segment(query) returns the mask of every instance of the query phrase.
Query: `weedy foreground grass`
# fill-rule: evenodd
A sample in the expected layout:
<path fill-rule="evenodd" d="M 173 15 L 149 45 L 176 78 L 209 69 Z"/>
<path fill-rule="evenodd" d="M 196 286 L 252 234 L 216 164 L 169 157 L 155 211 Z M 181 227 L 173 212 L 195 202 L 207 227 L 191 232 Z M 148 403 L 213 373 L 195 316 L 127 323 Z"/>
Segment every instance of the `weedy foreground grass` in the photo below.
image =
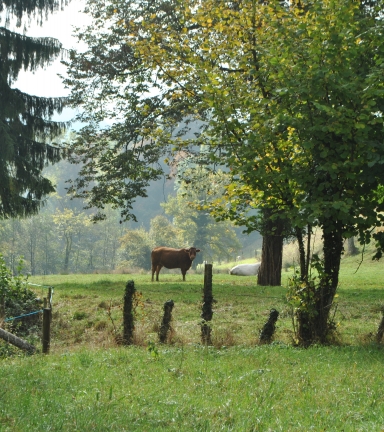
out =
<path fill-rule="evenodd" d="M 212 324 L 214 345 L 209 347 L 200 345 L 200 322 L 203 275 L 189 274 L 184 284 L 180 274 L 160 274 L 161 283 L 150 283 L 150 275 L 79 275 L 34 277 L 31 282 L 54 286 L 51 354 L 13 357 L 0 360 L 0 431 L 150 431 L 172 430 L 183 431 L 305 431 L 309 430 L 346 431 L 378 431 L 384 429 L 384 350 L 383 345 L 374 342 L 383 304 L 384 264 L 365 259 L 357 272 L 358 258 L 346 258 L 343 262 L 334 319 L 338 324 L 338 345 L 325 347 L 315 346 L 304 350 L 293 347 L 292 315 L 285 302 L 286 282 L 292 271 L 283 272 L 283 287 L 256 287 L 254 277 L 236 277 L 225 274 L 213 274 L 213 295 L 216 300 Z M 134 279 L 136 288 L 140 293 L 137 314 L 135 346 L 125 347 L 118 345 L 116 336 L 121 332 L 122 305 L 125 283 Z M 157 337 L 164 302 L 170 299 L 175 302 L 172 327 L 173 331 L 168 345 L 159 345 Z M 259 333 L 272 307 L 280 312 L 273 345 L 258 345 Z M 46 287 L 36 287 L 37 294 L 45 296 Z"/>
<path fill-rule="evenodd" d="M 300 431 L 314 430 L 341 431 L 380 431 L 384 425 L 383 352 L 382 347 L 314 347 L 304 350 L 281 344 L 271 346 L 237 347 L 222 349 L 192 345 L 185 347 L 160 347 L 154 352 L 141 347 L 114 348 L 107 350 L 84 350 L 46 356 L 39 355 L 24 359 L 14 358 L 3 361 L 0 370 L 0 431 L 159 431 L 163 430 L 182 431 Z"/>

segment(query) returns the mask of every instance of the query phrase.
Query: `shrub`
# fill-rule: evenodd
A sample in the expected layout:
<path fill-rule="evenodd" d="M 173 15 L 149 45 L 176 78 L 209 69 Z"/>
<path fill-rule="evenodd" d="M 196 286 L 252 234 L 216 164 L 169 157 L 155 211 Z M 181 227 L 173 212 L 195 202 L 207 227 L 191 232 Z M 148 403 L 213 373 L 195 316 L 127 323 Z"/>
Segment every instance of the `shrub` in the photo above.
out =
<path fill-rule="evenodd" d="M 5 299 L 5 318 L 16 317 L 34 312 L 36 312 L 41 309 L 41 301 L 37 299 L 35 293 L 28 288 L 27 283 L 28 276 L 21 275 L 22 267 L 22 259 L 18 265 L 18 276 L 13 276 L 11 272 L 7 267 L 3 257 L 0 253 L 0 297 Z M 7 329 L 11 332 L 20 336 L 25 336 L 40 332 L 42 318 L 40 314 L 32 314 L 21 319 L 13 320 L 7 322 Z"/>

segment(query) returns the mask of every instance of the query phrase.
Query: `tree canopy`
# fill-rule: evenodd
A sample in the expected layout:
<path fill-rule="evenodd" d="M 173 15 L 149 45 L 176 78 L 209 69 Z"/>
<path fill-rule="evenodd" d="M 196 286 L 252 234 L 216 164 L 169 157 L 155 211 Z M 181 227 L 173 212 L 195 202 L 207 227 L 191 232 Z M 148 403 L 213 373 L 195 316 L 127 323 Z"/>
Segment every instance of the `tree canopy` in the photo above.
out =
<path fill-rule="evenodd" d="M 121 0 L 112 2 L 91 2 L 88 9 L 95 19 L 93 25 L 78 36 L 87 42 L 89 50 L 82 54 L 73 54 L 69 69 L 71 77 L 67 82 L 72 88 L 72 102 L 85 107 L 79 118 L 89 123 L 74 146 L 88 164 L 77 186 L 84 190 L 94 179 L 98 182 L 90 194 L 94 204 L 120 197 L 127 202 L 145 187 L 145 182 L 160 173 L 152 167 L 169 143 L 175 150 L 191 143 L 208 143 L 211 158 L 231 169 L 234 181 L 228 186 L 226 205 L 215 208 L 227 209 L 226 215 L 242 218 L 239 209 L 253 207 L 275 208 L 288 213 L 295 226 L 311 224 L 327 225 L 329 220 L 341 222 L 347 235 L 360 233 L 367 237 L 367 229 L 380 222 L 374 195 L 381 178 L 382 156 L 382 84 L 380 76 L 382 61 L 382 22 L 378 18 L 382 2 L 375 2 L 373 7 L 365 9 L 363 3 L 353 1 L 305 3 L 287 8 L 282 2 L 232 1 L 138 1 Z M 195 138 L 179 139 L 174 129 L 186 120 L 201 120 L 206 130 Z M 107 119 L 114 119 L 113 125 L 102 129 L 95 127 Z M 113 190 L 113 196 L 102 197 L 102 191 Z M 106 145 L 106 136 L 112 144 Z"/>
<path fill-rule="evenodd" d="M 54 190 L 50 181 L 41 174 L 46 163 L 56 163 L 60 158 L 60 149 L 52 144 L 52 139 L 62 131 L 65 125 L 59 122 L 54 122 L 50 120 L 54 112 L 61 112 L 64 102 L 63 98 L 44 98 L 22 92 L 14 87 L 19 73 L 22 69 L 32 72 L 48 65 L 60 54 L 62 47 L 59 41 L 51 38 L 34 38 L 11 31 L 7 26 L 11 18 L 16 18 L 19 27 L 24 17 L 29 18 L 35 17 L 40 23 L 46 15 L 62 6 L 65 2 L 55 0 L 29 1 L 2 0 L 0 4 L 0 9 L 4 23 L 0 22 L 0 97 L 2 102 L 0 106 L 0 218 L 24 216 L 36 213 L 40 207 L 43 197 Z"/>

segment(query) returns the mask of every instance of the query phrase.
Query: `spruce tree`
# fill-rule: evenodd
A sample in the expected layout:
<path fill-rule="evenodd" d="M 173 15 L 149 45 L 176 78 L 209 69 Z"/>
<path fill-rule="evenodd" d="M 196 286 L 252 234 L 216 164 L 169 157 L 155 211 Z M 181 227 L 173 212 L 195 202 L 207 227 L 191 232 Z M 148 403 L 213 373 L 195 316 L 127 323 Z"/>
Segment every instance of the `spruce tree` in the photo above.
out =
<path fill-rule="evenodd" d="M 7 24 L 15 18 L 18 27 L 22 26 L 24 18 L 35 19 L 41 24 L 43 20 L 48 14 L 61 7 L 63 0 L 0 0 L 0 161 L 0 218 L 26 216 L 37 213 L 45 196 L 54 190 L 52 183 L 42 175 L 43 168 L 49 163 L 56 163 L 61 157 L 61 150 L 52 143 L 52 139 L 64 130 L 64 123 L 50 121 L 54 112 L 61 112 L 65 101 L 63 98 L 50 98 L 40 97 L 25 93 L 14 87 L 21 69 L 32 72 L 51 63 L 60 53 L 62 49 L 60 42 L 52 38 L 32 38 L 16 32 L 10 31 Z"/>

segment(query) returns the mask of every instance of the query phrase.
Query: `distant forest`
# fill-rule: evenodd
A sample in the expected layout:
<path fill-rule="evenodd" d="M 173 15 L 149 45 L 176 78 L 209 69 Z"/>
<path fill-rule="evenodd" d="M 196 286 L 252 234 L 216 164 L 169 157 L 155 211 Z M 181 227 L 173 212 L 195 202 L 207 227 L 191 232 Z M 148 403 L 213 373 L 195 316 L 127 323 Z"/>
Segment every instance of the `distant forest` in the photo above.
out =
<path fill-rule="evenodd" d="M 10 268 L 16 273 L 21 257 L 23 257 L 23 271 L 32 274 L 111 272 L 139 270 L 150 271 L 150 252 L 153 247 L 163 245 L 180 248 L 194 245 L 203 250 L 198 256 L 195 265 L 205 260 L 220 262 L 234 259 L 238 256 L 248 258 L 260 255 L 262 239 L 259 233 L 243 234 L 241 227 L 235 227 L 228 222 L 217 223 L 209 216 L 205 214 L 198 215 L 196 210 L 187 210 L 187 205 L 180 205 L 180 201 L 176 200 L 177 190 L 174 179 L 163 179 L 150 184 L 147 198 L 139 197 L 133 205 L 133 210 L 138 222 L 120 222 L 119 209 L 106 208 L 107 220 L 95 223 L 91 222 L 89 218 L 95 210 L 84 210 L 84 202 L 79 198 L 71 199 L 67 194 L 67 180 L 77 175 L 78 166 L 62 161 L 45 169 L 45 174 L 56 186 L 56 192 L 51 194 L 38 214 L 31 217 L 4 220 L 0 221 L 0 250 Z"/>

